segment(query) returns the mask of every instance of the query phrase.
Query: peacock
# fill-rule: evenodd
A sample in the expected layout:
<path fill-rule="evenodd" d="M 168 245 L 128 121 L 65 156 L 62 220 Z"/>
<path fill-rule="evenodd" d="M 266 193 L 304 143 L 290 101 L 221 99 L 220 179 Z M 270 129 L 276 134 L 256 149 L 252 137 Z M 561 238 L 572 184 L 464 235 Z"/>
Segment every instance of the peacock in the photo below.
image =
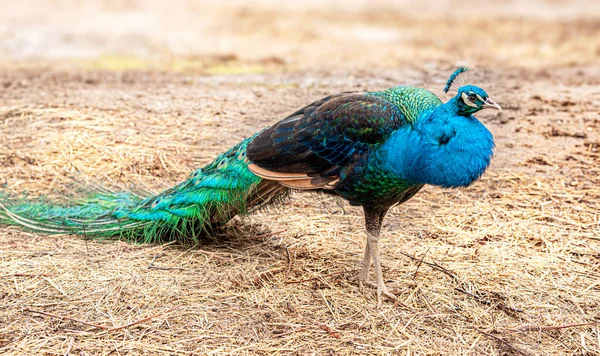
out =
<path fill-rule="evenodd" d="M 317 191 L 338 196 L 363 209 L 366 231 L 366 245 L 360 273 L 353 277 L 362 291 L 365 285 L 376 289 L 377 307 L 381 307 L 383 295 L 395 301 L 396 296 L 389 292 L 383 279 L 379 241 L 382 223 L 389 209 L 410 199 L 426 184 L 449 188 L 466 187 L 478 179 L 489 166 L 495 146 L 492 134 L 473 114 L 485 108 L 501 109 L 482 88 L 472 85 L 464 85 L 461 80 L 467 68 L 461 66 L 450 76 L 443 91 L 455 90 L 457 94 L 445 103 L 430 91 L 412 86 L 398 86 L 382 91 L 344 92 L 325 97 L 302 108 L 275 124 L 242 141 L 205 166 L 196 170 L 183 182 L 154 196 L 132 191 L 97 190 L 69 203 L 58 203 L 41 198 L 36 200 L 3 195 L 0 205 L 0 224 L 15 225 L 38 233 L 83 235 L 93 238 L 115 238 L 146 243 L 173 241 L 190 244 L 197 243 L 202 235 L 209 234 L 239 214 L 246 214 L 265 205 L 278 203 L 290 190 Z M 368 277 L 372 262 L 376 280 L 372 283 Z"/>

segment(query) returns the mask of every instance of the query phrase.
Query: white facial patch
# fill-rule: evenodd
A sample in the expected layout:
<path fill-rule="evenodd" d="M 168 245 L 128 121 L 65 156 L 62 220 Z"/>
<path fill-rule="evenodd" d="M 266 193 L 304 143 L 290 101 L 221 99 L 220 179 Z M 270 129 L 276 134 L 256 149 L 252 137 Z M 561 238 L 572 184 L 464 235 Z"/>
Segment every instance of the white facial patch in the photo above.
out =
<path fill-rule="evenodd" d="M 483 102 L 485 102 L 485 101 L 479 94 L 475 94 L 478 99 L 479 100 Z"/>
<path fill-rule="evenodd" d="M 467 94 L 463 92 L 461 95 L 461 97 L 464 103 L 469 106 L 476 108 L 478 108 L 478 106 L 474 103 L 469 100 Z"/>

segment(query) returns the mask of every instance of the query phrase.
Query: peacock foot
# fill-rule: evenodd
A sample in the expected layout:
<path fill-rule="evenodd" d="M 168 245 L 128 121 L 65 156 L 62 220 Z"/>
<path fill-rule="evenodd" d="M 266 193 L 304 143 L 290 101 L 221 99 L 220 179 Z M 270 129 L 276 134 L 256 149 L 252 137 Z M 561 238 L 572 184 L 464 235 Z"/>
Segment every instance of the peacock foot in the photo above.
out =
<path fill-rule="evenodd" d="M 369 281 L 369 279 L 368 272 L 361 271 L 360 273 L 354 276 L 349 277 L 349 281 L 358 283 L 359 290 L 361 293 L 364 292 L 364 287 L 365 285 L 370 286 L 374 285 L 373 283 Z"/>
<path fill-rule="evenodd" d="M 385 284 L 381 282 L 381 285 L 367 281 L 363 283 L 372 288 L 376 289 L 377 301 L 377 309 L 380 309 L 382 305 L 382 296 L 384 296 L 393 301 L 397 303 L 398 299 L 393 293 L 389 292 Z"/>
<path fill-rule="evenodd" d="M 386 286 L 383 282 L 378 287 L 377 283 L 372 282 L 369 280 L 368 273 L 363 273 L 362 271 L 357 275 L 353 276 L 348 279 L 353 282 L 357 282 L 360 292 L 364 292 L 364 287 L 366 286 L 372 288 L 376 290 L 377 300 L 377 308 L 380 309 L 382 305 L 382 300 L 384 296 L 393 301 L 398 303 L 398 299 L 393 293 L 389 292 Z"/>

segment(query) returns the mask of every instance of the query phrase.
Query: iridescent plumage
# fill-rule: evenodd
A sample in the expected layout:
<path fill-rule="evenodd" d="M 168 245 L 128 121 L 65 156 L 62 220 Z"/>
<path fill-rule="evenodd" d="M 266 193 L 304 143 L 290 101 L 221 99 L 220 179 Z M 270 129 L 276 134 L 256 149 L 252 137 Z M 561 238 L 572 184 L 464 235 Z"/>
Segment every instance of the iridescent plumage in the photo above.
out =
<path fill-rule="evenodd" d="M 206 166 L 196 171 L 184 182 L 156 196 L 144 197 L 131 193 L 106 192 L 94 194 L 71 205 L 58 205 L 51 202 L 3 199 L 0 209 L 0 223 L 19 225 L 31 230 L 46 233 L 71 233 L 103 238 L 112 237 L 144 242 L 178 241 L 188 243 L 197 241 L 199 236 L 228 221 L 234 216 L 270 202 L 284 195 L 289 189 L 316 190 L 340 196 L 364 208 L 367 239 L 362 271 L 357 278 L 359 285 L 371 285 L 377 288 L 378 304 L 382 295 L 394 298 L 386 289 L 382 276 L 378 240 L 382 222 L 389 208 L 411 198 L 426 184 L 448 187 L 467 186 L 479 178 L 488 166 L 493 153 L 494 144 L 491 134 L 472 114 L 484 108 L 499 108 L 482 89 L 472 86 L 461 86 L 456 96 L 444 104 L 432 93 L 424 89 L 401 86 L 378 92 L 347 92 L 326 97 L 299 110 L 272 126 L 243 141 Z M 377 284 L 370 283 L 367 275 L 372 260 L 375 267 Z M 465 69 L 458 69 L 448 80 L 446 91 Z"/>

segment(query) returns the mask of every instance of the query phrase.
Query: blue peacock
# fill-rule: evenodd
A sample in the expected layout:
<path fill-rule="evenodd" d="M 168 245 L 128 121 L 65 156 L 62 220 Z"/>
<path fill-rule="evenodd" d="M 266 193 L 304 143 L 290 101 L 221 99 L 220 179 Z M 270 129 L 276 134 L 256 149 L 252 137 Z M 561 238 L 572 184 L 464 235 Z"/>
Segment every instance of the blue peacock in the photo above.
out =
<path fill-rule="evenodd" d="M 361 289 L 365 286 L 376 288 L 379 307 L 383 296 L 396 299 L 387 289 L 382 276 L 379 240 L 382 223 L 390 207 L 403 203 L 412 197 L 426 184 L 450 188 L 469 186 L 484 173 L 493 155 L 494 143 L 492 135 L 473 114 L 485 108 L 502 109 L 480 87 L 459 84 L 466 67 L 456 69 L 447 82 L 444 92 L 453 89 L 458 93 L 445 104 L 431 92 L 417 87 L 399 86 L 376 92 L 346 92 L 329 96 L 304 107 L 272 126 L 242 141 L 207 165 L 194 171 L 184 182 L 155 196 L 146 196 L 132 192 L 99 191 L 66 205 L 41 199 L 35 200 L 4 197 L 0 206 L 0 224 L 17 225 L 35 232 L 55 234 L 76 234 L 97 238 L 117 238 L 147 243 L 174 241 L 193 243 L 239 214 L 244 214 L 264 205 L 278 202 L 290 189 L 319 191 L 343 197 L 351 204 L 363 207 L 367 237 L 362 268 L 355 279 Z M 372 283 L 369 278 L 370 263 L 374 265 L 376 281 Z"/>

